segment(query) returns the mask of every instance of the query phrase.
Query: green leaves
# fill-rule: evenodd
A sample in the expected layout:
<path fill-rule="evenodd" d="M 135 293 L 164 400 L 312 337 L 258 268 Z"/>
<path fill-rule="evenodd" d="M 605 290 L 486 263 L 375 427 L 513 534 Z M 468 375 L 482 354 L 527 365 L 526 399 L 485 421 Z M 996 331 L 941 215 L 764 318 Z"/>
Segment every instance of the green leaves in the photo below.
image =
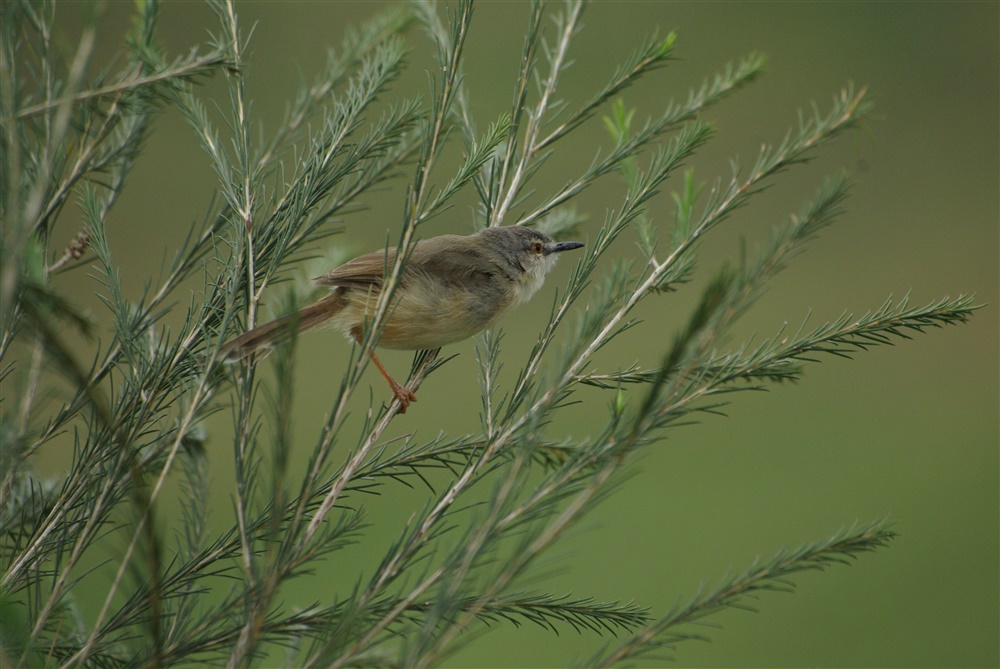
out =
<path fill-rule="evenodd" d="M 668 299 L 695 275 L 699 240 L 729 222 L 781 173 L 810 159 L 824 144 L 864 122 L 872 109 L 863 89 L 844 88 L 825 113 L 816 108 L 747 167 L 709 186 L 686 164 L 716 133 L 703 113 L 760 75 L 766 59 L 753 53 L 655 110 L 631 108 L 621 96 L 675 58 L 676 34 L 652 35 L 627 55 L 606 54 L 611 72 L 580 102 L 561 99 L 587 4 L 531 4 L 508 111 L 481 123 L 472 100 L 477 82 L 463 78 L 474 5 L 420 2 L 379 15 L 346 37 L 308 84 L 298 87 L 278 128 L 260 128 L 249 93 L 251 46 L 233 2 L 214 0 L 215 30 L 201 51 L 174 58 L 155 38 L 159 3 L 140 0 L 123 48 L 126 66 L 85 81 L 98 24 L 84 26 L 78 59 L 60 60 L 53 5 L 4 4 L 3 53 L 18 75 L 0 78 L 3 137 L 3 321 L 0 328 L 0 378 L 13 384 L 0 426 L 4 650 L 15 664 L 185 666 L 208 662 L 254 667 L 281 657 L 294 666 L 434 665 L 489 626 L 531 623 L 547 630 L 624 636 L 587 663 L 607 667 L 699 636 L 687 627 L 764 591 L 790 589 L 788 576 L 852 559 L 887 544 L 894 534 L 881 522 L 781 553 L 664 614 L 629 601 L 550 592 L 543 576 L 561 539 L 622 484 L 633 455 L 660 442 L 694 413 L 717 413 L 728 393 L 801 378 L 806 363 L 830 355 L 845 357 L 968 318 L 977 307 L 967 295 L 916 306 L 890 299 L 870 313 L 732 345 L 731 328 L 781 270 L 842 213 L 849 181 L 837 173 L 750 253 L 713 271 L 677 332 L 652 330 L 636 316 L 641 301 Z M 447 210 L 472 185 L 478 198 L 476 225 L 532 225 L 553 236 L 585 239 L 528 351 L 508 349 L 500 331 L 485 332 L 477 348 L 482 409 L 479 430 L 457 435 L 447 414 L 429 436 L 421 430 L 394 435 L 395 405 L 350 412 L 371 345 L 376 345 L 420 225 Z M 261 375 L 256 362 L 225 367 L 215 362 L 220 340 L 258 318 L 258 309 L 287 271 L 378 188 L 399 207 L 397 249 L 383 302 L 344 374 L 326 389 L 327 417 L 316 431 L 297 421 L 296 341 L 278 349 Z M 178 107 L 215 171 L 217 195 L 181 240 L 162 277 L 136 293 L 123 279 L 110 217 L 161 107 Z M 92 254 L 103 307 L 92 325 L 51 278 Z M 437 56 L 426 99 L 392 99 L 391 84 L 406 74 L 406 56 L 425 32 Z M 568 166 L 552 188 L 539 185 L 554 152 L 602 122 L 608 136 L 589 163 Z M 398 486 L 420 496 L 398 524 L 365 509 L 364 500 Z M 561 423 L 564 406 L 589 401 L 608 418 L 597 433 L 581 435 Z M 40 480 L 32 457 L 60 436 L 69 444 L 65 477 Z M 53 223 L 74 194 L 84 223 L 76 240 L 55 239 Z M 631 330 L 662 344 L 652 368 L 641 366 L 619 336 Z M 408 385 L 414 389 L 450 359 L 434 350 L 415 355 Z M 229 100 L 207 102 L 196 84 L 214 73 L 223 74 Z M 378 559 L 359 565 L 341 551 L 360 540 L 382 546 Z M 72 594 L 97 583 L 100 605 L 78 612 Z M 182 504 L 176 533 L 160 519 L 159 506 L 174 498 Z M 226 463 L 233 484 L 209 480 L 207 457 Z M 221 485 L 231 516 L 212 508 L 211 486 Z M 344 580 L 332 585 L 313 572 L 333 563 Z M 650 204 L 666 190 L 674 202 L 668 216 Z M 230 415 L 232 434 L 208 420 L 217 411 Z M 39 49 L 14 59 L 15 43 L 39 44 Z M 91 331 L 113 334 L 107 344 L 78 337 Z M 88 571 L 95 557 L 111 562 L 105 571 Z M 452 167 L 442 161 L 452 147 L 460 157 Z M 390 189 L 401 172 L 409 175 L 405 188 Z M 416 21 L 425 30 L 414 38 L 404 33 Z M 621 243 L 635 232 L 639 253 Z"/>
<path fill-rule="evenodd" d="M 509 115 L 503 115 L 498 120 L 491 124 L 481 139 L 474 141 L 469 148 L 463 164 L 456 175 L 436 194 L 419 217 L 420 222 L 424 222 L 438 212 L 447 200 L 452 197 L 473 179 L 477 177 L 500 144 L 505 141 L 512 127 L 512 123 Z"/>
<path fill-rule="evenodd" d="M 632 659 L 664 659 L 663 650 L 673 651 L 680 642 L 691 640 L 710 640 L 704 633 L 704 623 L 694 632 L 689 626 L 725 609 L 756 610 L 758 595 L 765 592 L 794 592 L 796 586 L 788 578 L 800 572 L 810 570 L 822 571 L 833 565 L 850 565 L 858 556 L 883 548 L 897 536 L 887 521 L 877 521 L 861 527 L 852 526 L 824 539 L 789 550 L 781 550 L 768 560 L 753 564 L 742 573 L 705 592 L 700 593 L 685 605 L 677 607 L 666 615 L 653 622 L 615 648 L 611 648 L 589 658 L 578 666 L 593 667 L 613 667 Z"/>

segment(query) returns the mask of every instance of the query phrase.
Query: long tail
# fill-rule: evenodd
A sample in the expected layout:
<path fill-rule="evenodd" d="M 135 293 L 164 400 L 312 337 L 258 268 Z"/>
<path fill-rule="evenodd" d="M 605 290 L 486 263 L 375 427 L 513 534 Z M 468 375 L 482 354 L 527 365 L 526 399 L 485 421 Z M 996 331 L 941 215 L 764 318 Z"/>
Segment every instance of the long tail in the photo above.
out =
<path fill-rule="evenodd" d="M 260 350 L 273 348 L 277 344 L 290 338 L 295 331 L 301 333 L 325 322 L 340 312 L 343 307 L 344 299 L 341 290 L 334 290 L 331 294 L 313 304 L 302 309 L 297 312 L 269 322 L 248 331 L 224 344 L 220 351 L 220 359 L 231 361 L 243 359 Z"/>

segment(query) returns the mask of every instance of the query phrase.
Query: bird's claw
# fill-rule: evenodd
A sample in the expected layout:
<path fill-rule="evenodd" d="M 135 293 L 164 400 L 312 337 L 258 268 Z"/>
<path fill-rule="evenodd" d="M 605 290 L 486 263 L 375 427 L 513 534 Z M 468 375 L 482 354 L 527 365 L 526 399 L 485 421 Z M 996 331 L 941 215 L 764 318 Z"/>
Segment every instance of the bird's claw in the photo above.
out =
<path fill-rule="evenodd" d="M 415 393 L 411 390 L 398 384 L 393 387 L 393 394 L 395 399 L 399 401 L 400 406 L 399 413 L 404 415 L 411 402 L 416 402 L 417 400 Z"/>

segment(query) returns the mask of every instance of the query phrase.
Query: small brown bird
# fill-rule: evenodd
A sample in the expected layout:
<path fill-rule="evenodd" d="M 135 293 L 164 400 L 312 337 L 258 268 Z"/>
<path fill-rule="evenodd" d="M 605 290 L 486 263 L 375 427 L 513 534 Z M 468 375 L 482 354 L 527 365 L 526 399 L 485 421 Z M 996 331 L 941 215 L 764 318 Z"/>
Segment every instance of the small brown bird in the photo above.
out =
<path fill-rule="evenodd" d="M 387 348 L 409 350 L 431 349 L 466 339 L 487 328 L 510 309 L 528 300 L 541 286 L 547 272 L 554 266 L 558 253 L 584 246 L 579 242 L 556 242 L 541 232 L 520 226 L 490 227 L 469 236 L 445 235 L 418 242 L 414 247 L 393 297 L 378 344 Z M 239 360 L 290 337 L 294 329 L 301 332 L 327 322 L 360 343 L 367 322 L 372 319 L 382 289 L 386 270 L 394 264 L 396 249 L 385 249 L 356 258 L 315 279 L 316 284 L 332 287 L 330 294 L 299 311 L 257 327 L 222 345 L 220 355 L 223 360 Z M 389 383 L 403 413 L 415 397 L 414 393 L 393 380 L 372 351 L 371 360 Z"/>

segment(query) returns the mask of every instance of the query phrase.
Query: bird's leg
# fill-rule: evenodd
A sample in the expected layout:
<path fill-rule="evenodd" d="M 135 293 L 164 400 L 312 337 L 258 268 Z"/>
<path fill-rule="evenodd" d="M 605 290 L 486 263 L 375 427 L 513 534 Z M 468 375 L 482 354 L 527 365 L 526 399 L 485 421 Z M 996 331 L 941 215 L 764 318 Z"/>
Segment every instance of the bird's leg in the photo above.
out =
<path fill-rule="evenodd" d="M 393 392 L 394 397 L 400 402 L 400 408 L 399 413 L 405 414 L 406 410 L 411 402 L 417 402 L 416 397 L 414 392 L 395 381 L 386 370 L 375 355 L 373 350 L 369 349 L 368 353 L 372 361 L 377 368 L 389 384 Z"/>

